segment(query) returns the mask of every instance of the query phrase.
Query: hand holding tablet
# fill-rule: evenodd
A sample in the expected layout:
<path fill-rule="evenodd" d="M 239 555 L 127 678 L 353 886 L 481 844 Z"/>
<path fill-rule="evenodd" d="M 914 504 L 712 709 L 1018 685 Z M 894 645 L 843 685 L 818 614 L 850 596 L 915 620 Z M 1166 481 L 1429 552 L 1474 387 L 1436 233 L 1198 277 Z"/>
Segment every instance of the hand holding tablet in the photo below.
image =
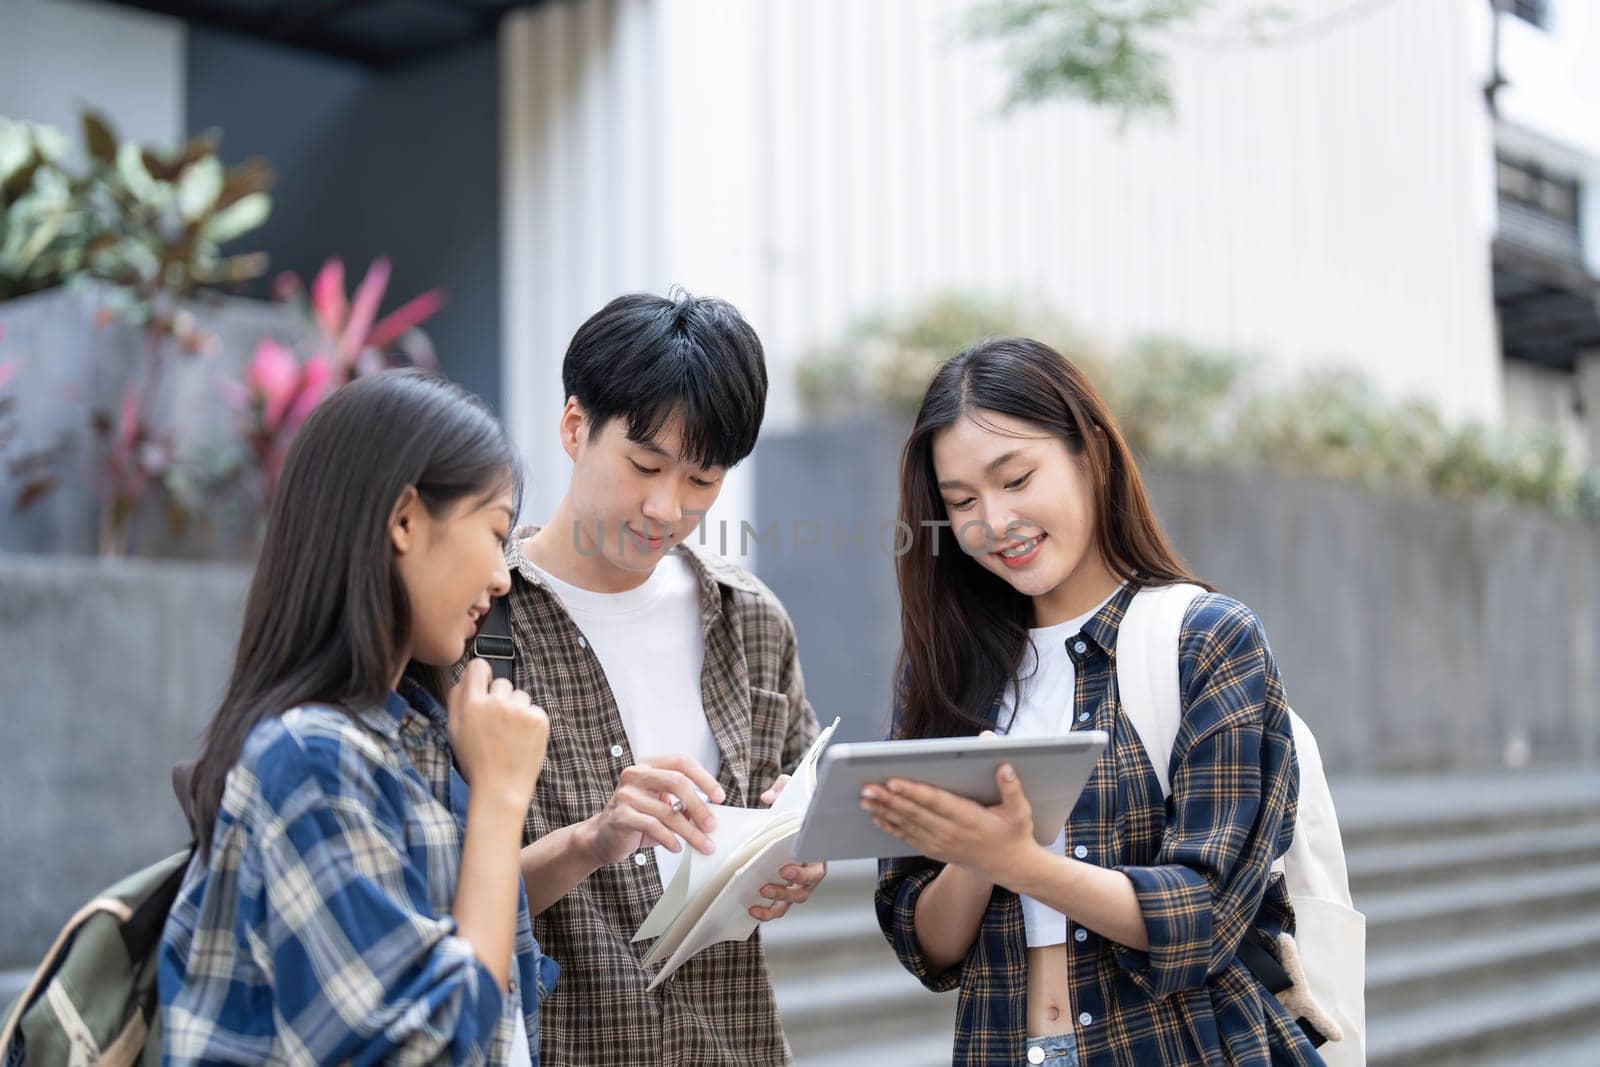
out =
<path fill-rule="evenodd" d="M 895 779 L 932 786 L 988 807 L 1002 803 L 1002 794 L 995 775 L 1002 764 L 1011 764 L 1031 810 L 1034 840 L 1047 845 L 1057 836 L 1109 737 L 1102 731 L 1082 731 L 1049 738 L 971 737 L 836 744 L 827 749 L 820 761 L 817 787 L 796 844 L 796 856 L 801 862 L 872 857 L 885 858 L 920 854 L 918 849 L 875 825 L 873 815 L 862 808 L 862 789 Z M 929 799 L 930 792 L 912 789 L 910 794 Z"/>

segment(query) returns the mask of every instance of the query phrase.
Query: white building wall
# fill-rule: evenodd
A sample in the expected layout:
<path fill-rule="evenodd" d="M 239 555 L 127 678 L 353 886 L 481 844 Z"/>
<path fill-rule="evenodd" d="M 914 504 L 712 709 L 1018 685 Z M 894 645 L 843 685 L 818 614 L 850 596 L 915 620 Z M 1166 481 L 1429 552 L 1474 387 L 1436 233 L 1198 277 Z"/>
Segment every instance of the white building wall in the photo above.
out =
<path fill-rule="evenodd" d="M 179 20 L 119 6 L 71 0 L 0 0 L 0 115 L 46 124 L 76 135 L 80 106 L 90 106 L 107 115 L 124 138 L 169 145 L 184 135 L 184 25 Z"/>
<path fill-rule="evenodd" d="M 620 289 L 680 284 L 738 302 L 767 342 L 774 381 L 771 426 L 797 418 L 794 364 L 808 348 L 834 340 L 858 314 L 907 304 L 944 287 L 1040 298 L 1108 341 L 1156 331 L 1259 353 L 1279 377 L 1333 364 L 1361 368 L 1392 396 L 1427 395 L 1452 417 L 1499 418 L 1502 384 L 1490 296 L 1488 241 L 1493 227 L 1492 133 L 1480 90 L 1487 59 L 1487 16 L 1461 0 L 1396 0 L 1264 46 L 1176 48 L 1174 121 L 1137 119 L 1123 130 L 1114 116 L 1068 101 L 1001 115 L 1005 76 L 991 48 L 971 44 L 960 31 L 969 0 L 570 0 L 513 16 L 505 34 L 508 396 L 517 420 L 546 432 L 557 405 L 560 349 L 582 317 Z"/>

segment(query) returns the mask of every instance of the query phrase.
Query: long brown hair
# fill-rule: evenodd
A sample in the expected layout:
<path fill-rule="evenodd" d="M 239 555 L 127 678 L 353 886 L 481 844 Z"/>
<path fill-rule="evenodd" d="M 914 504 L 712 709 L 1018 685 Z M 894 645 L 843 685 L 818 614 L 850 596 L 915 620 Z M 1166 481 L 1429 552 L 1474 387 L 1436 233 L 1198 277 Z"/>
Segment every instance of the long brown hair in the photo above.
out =
<path fill-rule="evenodd" d="M 509 486 L 520 500 L 520 464 L 506 430 L 479 399 L 446 379 L 420 371 L 394 370 L 370 375 L 339 389 L 319 406 L 296 435 L 271 507 L 264 541 L 248 595 L 240 639 L 228 688 L 208 729 L 190 784 L 192 830 L 202 855 L 208 854 L 228 775 L 254 726 L 301 704 L 326 704 L 353 714 L 382 702 L 399 667 L 442 702 L 446 694 L 443 670 L 400 659 L 409 639 L 410 605 L 388 544 L 388 518 L 404 490 L 414 488 L 430 513 L 437 515 L 464 498 L 489 498 Z"/>
<path fill-rule="evenodd" d="M 1047 344 L 1024 338 L 999 338 L 976 344 L 942 366 L 927 390 L 901 459 L 899 519 L 911 533 L 911 549 L 897 557 L 902 629 L 896 737 L 933 737 L 972 734 L 989 725 L 989 710 L 1021 666 L 1032 616 L 1032 600 L 983 568 L 960 546 L 938 489 L 932 453 L 935 435 L 971 412 L 989 412 L 1019 418 L 1062 440 L 1073 455 L 1085 457 L 1096 499 L 1095 542 L 1111 571 L 1135 585 L 1196 581 L 1173 550 L 1154 513 L 1127 444 L 1102 400 L 1078 368 Z"/>

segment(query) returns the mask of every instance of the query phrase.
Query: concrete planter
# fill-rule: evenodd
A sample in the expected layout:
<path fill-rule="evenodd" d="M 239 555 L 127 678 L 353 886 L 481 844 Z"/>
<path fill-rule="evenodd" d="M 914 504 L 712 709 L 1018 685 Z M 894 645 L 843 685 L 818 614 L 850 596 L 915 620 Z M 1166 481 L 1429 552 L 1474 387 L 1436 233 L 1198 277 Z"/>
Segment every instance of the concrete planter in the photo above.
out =
<path fill-rule="evenodd" d="M 87 898 L 122 875 L 186 845 L 189 835 L 168 781 L 171 764 L 198 751 L 200 735 L 222 694 L 232 663 L 250 571 L 238 565 L 0 555 L 0 687 L 8 705 L 0 721 L 0 856 L 0 970 L 32 965 L 60 924 Z"/>
<path fill-rule="evenodd" d="M 1338 773 L 1482 768 L 1600 760 L 1600 718 L 1596 666 L 1600 653 L 1600 532 L 1590 525 L 1499 507 L 1369 492 L 1350 485 L 1245 472 L 1150 465 L 1144 471 L 1158 511 L 1177 546 L 1200 576 L 1254 608 L 1265 624 L 1293 705 L 1315 728 L 1326 764 Z M 865 422 L 769 436 L 757 450 L 757 527 L 782 534 L 758 546 L 757 566 L 796 619 L 811 698 L 821 714 L 844 716 L 849 737 L 881 736 L 886 724 L 891 668 L 898 645 L 898 605 L 891 554 L 898 457 L 905 428 L 886 422 Z M 865 545 L 854 540 L 856 526 L 865 528 Z M 820 536 L 797 524 L 820 523 Z"/>
<path fill-rule="evenodd" d="M 149 361 L 145 332 L 117 318 L 97 325 L 97 315 L 108 303 L 109 288 L 97 283 L 48 291 L 0 305 L 0 361 L 16 361 L 19 370 L 5 392 L 16 399 L 10 421 L 15 434 L 0 453 L 0 551 L 231 558 L 247 555 L 254 543 L 260 506 L 251 484 L 234 484 L 226 492 L 210 494 L 188 527 L 173 528 L 159 492 L 150 492 L 119 538 L 104 537 L 104 445 L 90 423 L 94 412 L 116 413 L 126 383 L 141 380 Z M 217 338 L 216 351 L 207 355 L 183 355 L 169 340 L 160 387 L 150 407 L 159 425 L 172 426 L 179 455 L 195 470 L 213 470 L 241 451 L 237 420 L 217 389 L 224 376 L 238 377 L 260 338 L 271 333 L 287 340 L 304 333 L 305 325 L 280 305 L 230 298 L 189 306 L 200 330 Z M 27 476 L 12 467 L 22 455 L 41 450 L 57 453 L 50 468 L 60 485 L 29 508 L 19 510 L 14 503 Z"/>

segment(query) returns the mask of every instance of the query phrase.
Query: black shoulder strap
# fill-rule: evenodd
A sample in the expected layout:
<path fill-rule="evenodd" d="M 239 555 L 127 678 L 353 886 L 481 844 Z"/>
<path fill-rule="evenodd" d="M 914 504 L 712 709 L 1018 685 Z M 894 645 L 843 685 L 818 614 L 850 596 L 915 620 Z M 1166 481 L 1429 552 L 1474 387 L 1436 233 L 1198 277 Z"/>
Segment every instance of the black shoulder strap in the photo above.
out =
<path fill-rule="evenodd" d="M 488 662 L 495 677 L 513 681 L 514 649 L 509 616 L 508 596 L 495 599 L 474 641 L 473 655 Z"/>
<path fill-rule="evenodd" d="M 165 922 L 175 903 L 189 864 L 187 860 L 175 867 L 160 885 L 137 906 L 130 917 L 121 924 L 120 933 L 130 959 L 136 965 L 153 955 L 160 942 Z M 190 846 L 190 858 L 194 852 L 194 845 Z"/>

